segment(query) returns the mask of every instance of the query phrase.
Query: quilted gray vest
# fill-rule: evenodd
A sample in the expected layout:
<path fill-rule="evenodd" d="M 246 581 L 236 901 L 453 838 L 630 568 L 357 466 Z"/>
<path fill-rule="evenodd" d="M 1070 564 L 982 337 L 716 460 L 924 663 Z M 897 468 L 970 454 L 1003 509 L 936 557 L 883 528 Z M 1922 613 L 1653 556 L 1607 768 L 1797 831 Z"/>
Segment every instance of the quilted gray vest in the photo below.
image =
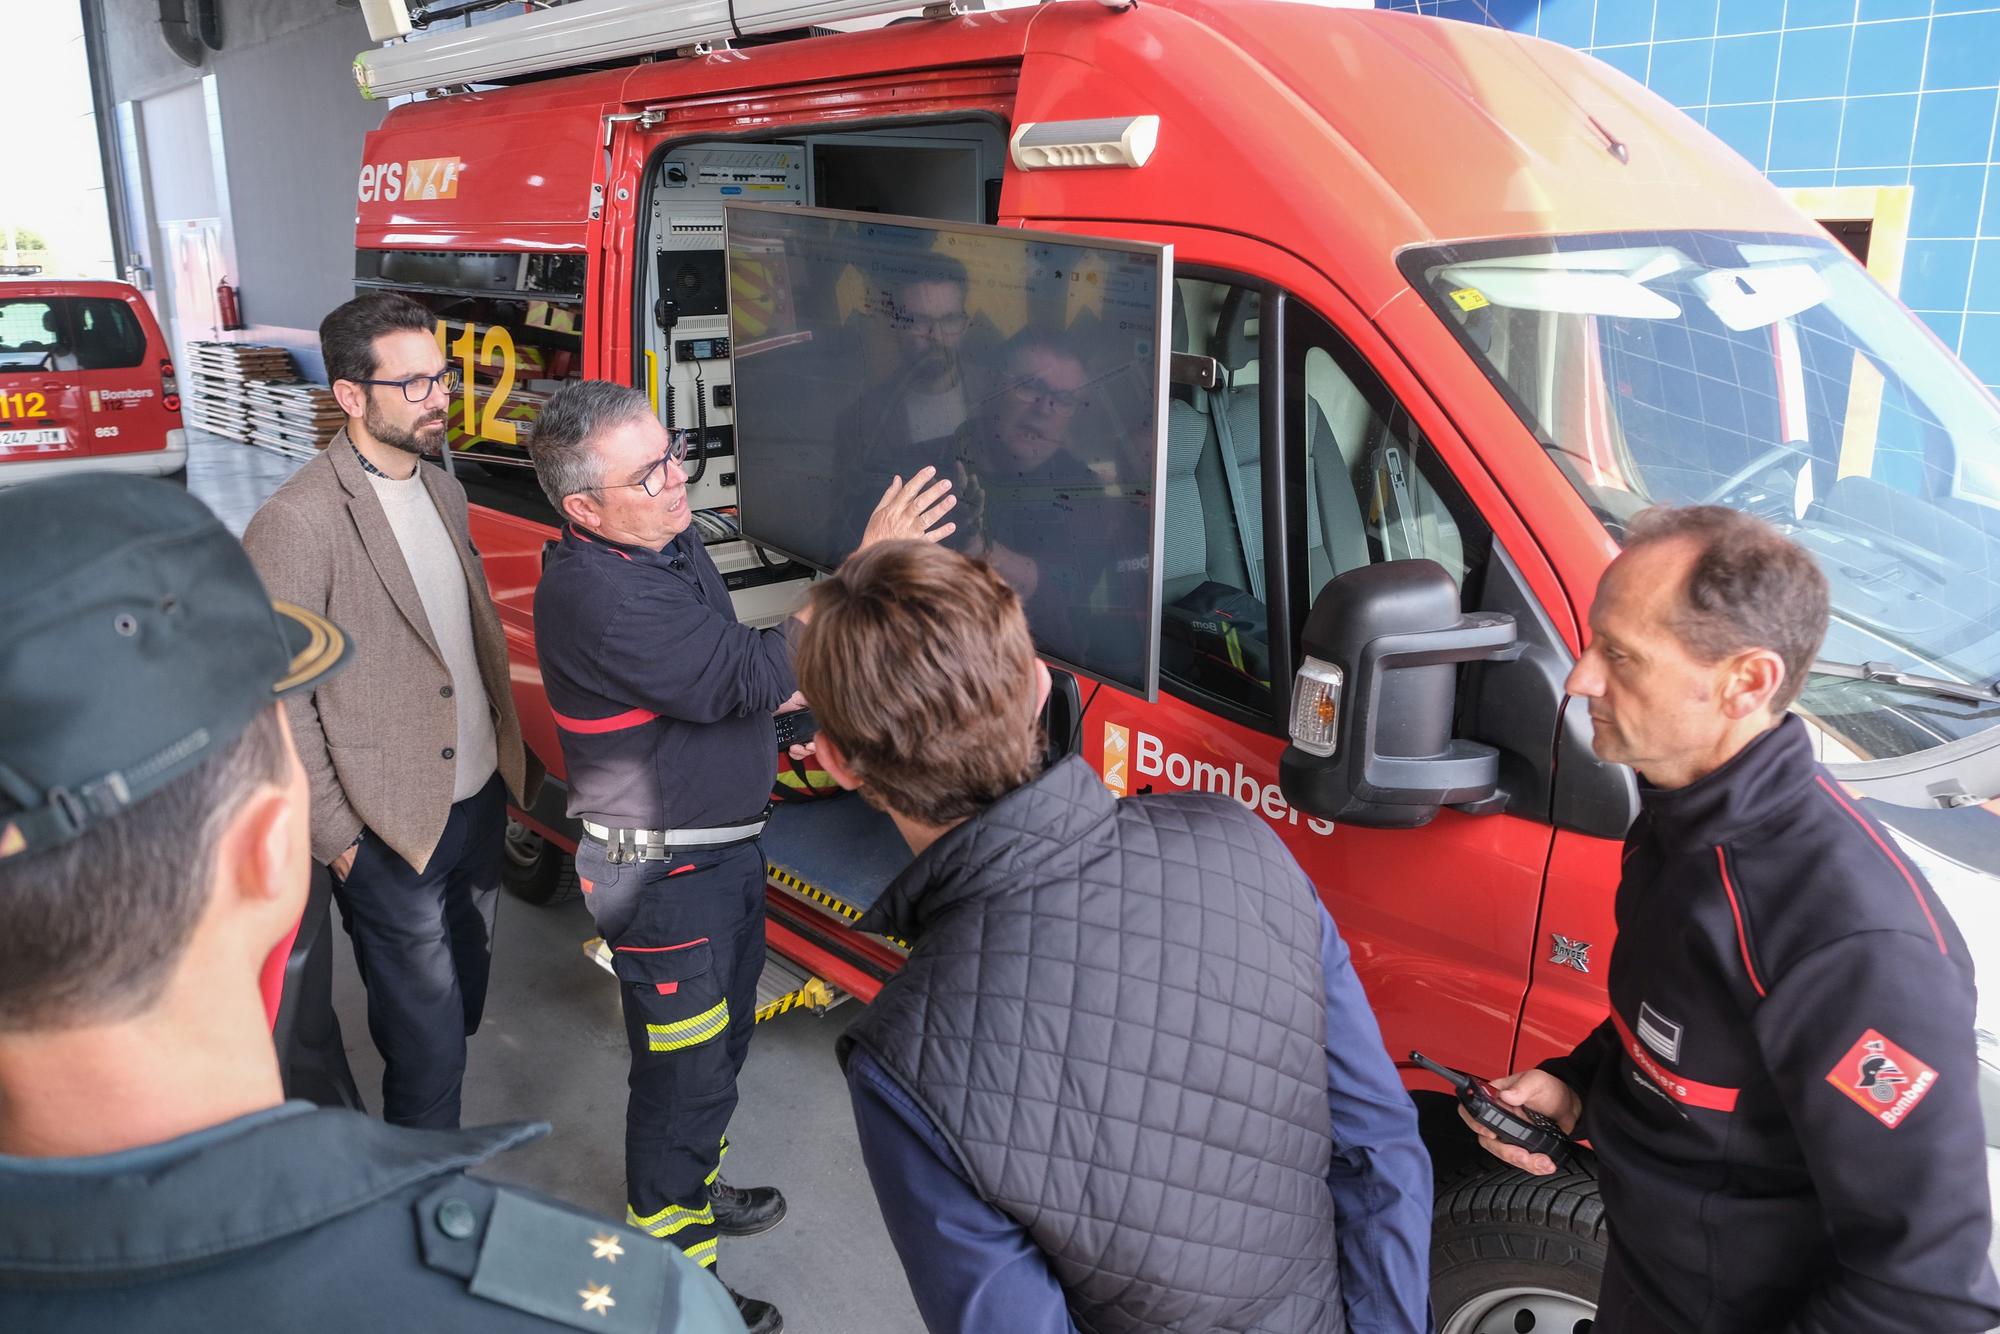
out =
<path fill-rule="evenodd" d="M 1273 832 L 1227 797 L 1172 794 L 1115 801 L 1083 760 L 1070 759 L 946 835 L 901 874 L 859 926 L 914 940 L 912 956 L 841 1040 L 866 1045 L 950 1140 L 980 1194 L 1023 1225 L 1049 1260 L 1079 1327 L 1094 1334 L 1144 1330 L 1343 1331 L 1329 1170 L 1331 1150 L 1320 924 L 1314 891 Z"/>

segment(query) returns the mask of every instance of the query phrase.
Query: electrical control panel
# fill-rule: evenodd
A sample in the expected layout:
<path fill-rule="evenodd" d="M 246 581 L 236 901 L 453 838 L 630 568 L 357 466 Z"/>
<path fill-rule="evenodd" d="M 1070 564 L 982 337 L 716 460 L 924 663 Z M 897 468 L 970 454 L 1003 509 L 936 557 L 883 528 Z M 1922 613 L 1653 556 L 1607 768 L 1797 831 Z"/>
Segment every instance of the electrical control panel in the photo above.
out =
<path fill-rule="evenodd" d="M 805 204 L 808 200 L 807 153 L 803 144 L 689 144 L 673 147 L 655 175 L 651 201 L 652 264 L 648 276 L 648 304 L 654 323 L 646 372 L 652 379 L 651 394 L 667 426 L 702 433 L 702 462 L 691 465 L 690 504 L 696 509 L 733 505 L 735 471 L 724 216 L 724 206 L 733 202 Z"/>

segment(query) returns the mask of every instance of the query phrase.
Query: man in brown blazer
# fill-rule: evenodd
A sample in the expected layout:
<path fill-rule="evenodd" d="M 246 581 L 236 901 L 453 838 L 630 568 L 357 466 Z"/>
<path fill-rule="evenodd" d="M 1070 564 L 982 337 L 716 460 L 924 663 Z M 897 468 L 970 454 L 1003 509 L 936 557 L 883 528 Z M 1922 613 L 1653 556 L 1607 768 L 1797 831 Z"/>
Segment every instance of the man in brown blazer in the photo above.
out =
<path fill-rule="evenodd" d="M 369 1029 L 384 1060 L 383 1114 L 392 1125 L 457 1127 L 467 1039 L 478 1027 L 486 994 L 507 797 L 527 805 L 530 767 L 512 700 L 505 638 L 469 533 L 465 490 L 451 475 L 420 460 L 441 447 L 455 377 L 434 336 L 432 314 L 405 296 L 375 293 L 332 311 L 319 329 L 328 377 L 349 424 L 269 499 L 249 524 L 243 542 L 274 596 L 336 619 L 355 644 L 352 668 L 312 693 L 289 701 L 290 721 L 312 786 L 312 855 L 328 865 L 368 998 Z"/>

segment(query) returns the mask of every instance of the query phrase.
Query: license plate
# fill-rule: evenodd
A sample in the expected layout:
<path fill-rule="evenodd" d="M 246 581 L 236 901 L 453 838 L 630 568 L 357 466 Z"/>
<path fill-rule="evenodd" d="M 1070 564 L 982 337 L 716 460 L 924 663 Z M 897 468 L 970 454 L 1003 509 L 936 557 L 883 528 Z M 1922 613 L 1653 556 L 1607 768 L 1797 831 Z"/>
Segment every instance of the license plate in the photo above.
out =
<path fill-rule="evenodd" d="M 13 450 L 34 450 L 61 447 L 67 443 L 67 434 L 64 429 L 14 430 L 0 431 L 0 451 Z"/>

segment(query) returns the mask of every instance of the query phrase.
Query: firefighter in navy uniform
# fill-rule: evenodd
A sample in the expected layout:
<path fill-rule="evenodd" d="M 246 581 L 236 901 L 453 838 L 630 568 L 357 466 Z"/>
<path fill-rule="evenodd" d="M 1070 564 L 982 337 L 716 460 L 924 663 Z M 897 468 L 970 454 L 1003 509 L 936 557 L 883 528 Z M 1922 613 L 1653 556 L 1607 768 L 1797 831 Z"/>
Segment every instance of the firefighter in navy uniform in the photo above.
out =
<path fill-rule="evenodd" d="M 1936 895 L 1886 832 L 1817 764 L 1804 722 L 1786 712 L 1819 649 L 1828 621 L 1827 583 L 1809 556 L 1753 517 L 1714 506 L 1641 514 L 1603 580 L 1591 613 L 1592 638 L 1567 687 L 1589 705 L 1600 759 L 1632 765 L 1642 776 L 1642 812 L 1626 838 L 1609 977 L 1611 1016 L 1571 1054 L 1500 1081 L 1505 1099 L 1546 1113 L 1590 1140 L 1598 1161 L 1611 1246 L 1595 1327 L 1599 1334 L 1948 1334 L 2000 1325 L 2000 1293 L 1987 1258 L 1991 1219 L 1974 1036 L 1974 975 L 1965 944 Z M 1533 1173 L 1553 1173 L 1553 1162 L 1484 1137 L 1488 1151 Z"/>
<path fill-rule="evenodd" d="M 568 770 L 570 814 L 584 825 L 576 860 L 580 886 L 614 959 L 632 1057 L 626 1129 L 627 1222 L 679 1247 L 698 1264 L 714 1267 L 719 1236 L 762 1233 L 783 1219 L 786 1204 L 776 1188 L 734 1188 L 719 1177 L 737 1081 L 753 1028 L 757 979 L 764 959 L 765 863 L 757 840 L 774 777 L 776 712 L 801 705 L 790 661 L 795 620 L 773 631 L 739 625 L 723 580 L 692 527 L 681 460 L 685 439 L 662 428 L 642 393 L 606 382 L 578 382 L 552 394 L 534 428 L 530 447 L 542 488 L 568 522 L 547 556 L 535 600 L 536 649 Z M 953 505 L 947 484 L 892 485 L 871 519 L 864 542 L 952 532 L 939 518 Z M 736 1295 L 752 1334 L 781 1330 L 780 1314 L 768 1303 Z"/>
<path fill-rule="evenodd" d="M 548 1129 L 534 1124 L 445 1131 L 390 1126 L 357 1113 L 285 1101 L 258 978 L 267 957 L 288 944 L 307 899 L 310 863 L 309 787 L 279 701 L 319 683 L 347 653 L 341 629 L 311 611 L 272 602 L 237 540 L 182 488 L 148 480 L 95 475 L 60 478 L 0 494 L 0 893 L 0 1328 L 12 1334 L 278 1329 L 313 1334 L 405 1329 L 433 1334 L 524 1334 L 564 1327 L 631 1334 L 743 1334 L 724 1289 L 680 1255 L 636 1232 L 464 1173 Z"/>

